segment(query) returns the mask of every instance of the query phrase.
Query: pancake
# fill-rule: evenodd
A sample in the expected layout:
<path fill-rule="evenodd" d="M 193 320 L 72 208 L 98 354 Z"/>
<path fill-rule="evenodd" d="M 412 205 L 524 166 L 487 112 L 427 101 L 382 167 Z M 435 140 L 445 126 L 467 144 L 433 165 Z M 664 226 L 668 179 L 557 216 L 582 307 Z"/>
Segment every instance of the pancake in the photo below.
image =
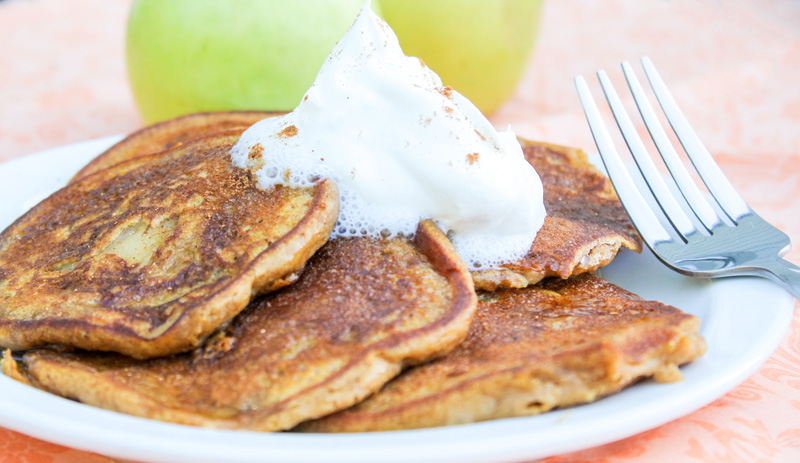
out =
<path fill-rule="evenodd" d="M 102 153 L 84 167 L 71 179 L 70 183 L 81 179 L 93 173 L 137 156 L 157 153 L 206 135 L 227 130 L 244 129 L 261 120 L 282 113 L 263 111 L 229 111 L 225 112 L 194 113 L 151 125 L 131 134 Z"/>
<path fill-rule="evenodd" d="M 254 296 L 286 285 L 316 250 L 326 242 L 338 215 L 338 193 L 334 183 L 326 181 L 313 188 L 276 188 L 266 191 L 259 189 L 247 171 L 233 166 L 228 152 L 242 131 L 212 135 L 155 155 L 137 157 L 76 181 L 45 199 L 0 234 L 0 346 L 17 350 L 52 344 L 125 353 L 140 359 L 193 349 L 214 330 L 240 312 Z"/>
<path fill-rule="evenodd" d="M 582 151 L 569 147 L 520 139 L 526 159 L 535 167 L 543 182 L 545 207 L 547 212 L 544 224 L 527 255 L 521 259 L 498 268 L 472 272 L 476 289 L 491 290 L 501 287 L 524 287 L 550 276 L 566 277 L 596 270 L 610 263 L 622 246 L 640 252 L 642 248 L 641 240 L 616 196 L 610 181 L 591 164 Z M 154 153 L 224 127 L 248 127 L 261 119 L 282 113 L 255 111 L 224 112 L 192 114 L 153 125 L 131 135 L 96 158 L 75 175 L 72 181 L 120 161 L 146 153 Z"/>
<path fill-rule="evenodd" d="M 501 418 L 538 414 L 555 408 L 590 402 L 619 390 L 639 378 L 654 375 L 657 381 L 672 381 L 681 377 L 677 366 L 692 361 L 705 351 L 705 341 L 698 335 L 699 319 L 659 302 L 648 302 L 591 274 L 564 279 L 550 278 L 535 286 L 481 294 L 472 328 L 465 341 L 448 355 L 405 372 L 367 400 L 345 411 L 301 425 L 299 430 L 325 432 L 382 431 L 452 425 Z"/>
<path fill-rule="evenodd" d="M 611 262 L 622 246 L 640 252 L 642 247 L 641 240 L 618 199 L 609 180 L 588 161 L 584 152 L 573 148 L 520 139 L 526 159 L 532 164 L 541 178 L 544 190 L 544 202 L 547 214 L 543 225 L 536 237 L 528 254 L 520 260 L 506 264 L 497 269 L 477 271 L 472 272 L 476 289 L 493 290 L 499 287 L 524 287 L 551 276 L 557 276 L 563 278 L 593 271 Z"/>
<path fill-rule="evenodd" d="M 256 300 L 227 327 L 193 352 L 149 360 L 135 360 L 115 354 L 89 353 L 61 353 L 46 348 L 26 352 L 22 369 L 7 355 L 3 365 L 5 374 L 84 403 L 144 417 L 192 425 L 265 431 L 285 430 L 304 420 L 319 417 L 359 402 L 400 372 L 404 366 L 419 363 L 453 349 L 467 334 L 477 301 L 468 272 L 445 236 L 430 222 L 422 223 L 414 242 L 402 237 L 384 241 L 367 238 L 339 238 L 328 243 L 315 255 L 298 281 L 282 290 Z"/>

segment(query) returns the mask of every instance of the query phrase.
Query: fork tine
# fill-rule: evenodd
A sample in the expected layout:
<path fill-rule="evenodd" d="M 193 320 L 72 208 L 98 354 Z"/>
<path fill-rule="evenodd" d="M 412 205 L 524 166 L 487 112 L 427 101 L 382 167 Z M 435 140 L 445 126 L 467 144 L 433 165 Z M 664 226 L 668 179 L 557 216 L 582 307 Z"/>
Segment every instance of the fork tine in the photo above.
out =
<path fill-rule="evenodd" d="M 622 65 L 627 82 L 643 120 L 660 154 L 685 200 L 698 218 L 709 231 L 722 222 L 691 178 L 689 173 L 671 143 L 634 72 L 629 63 L 625 62 Z"/>
<path fill-rule="evenodd" d="M 649 58 L 645 55 L 641 60 L 647 77 L 663 111 L 690 159 L 715 200 L 731 220 L 735 221 L 742 216 L 751 212 L 750 208 L 741 197 L 725 176 L 686 119 Z"/>
<path fill-rule="evenodd" d="M 673 237 L 662 226 L 649 206 L 639 192 L 618 154 L 604 123 L 586 82 L 582 76 L 578 75 L 575 79 L 578 94 L 593 136 L 609 176 L 622 203 L 635 226 L 645 242 L 651 247 L 656 243 L 674 241 Z"/>
<path fill-rule="evenodd" d="M 605 71 L 601 70 L 597 73 L 600 83 L 618 126 L 633 157 L 644 179 L 665 215 L 674 228 L 684 237 L 696 231 L 695 227 L 668 189 L 661 175 L 657 170 L 634 126 Z"/>

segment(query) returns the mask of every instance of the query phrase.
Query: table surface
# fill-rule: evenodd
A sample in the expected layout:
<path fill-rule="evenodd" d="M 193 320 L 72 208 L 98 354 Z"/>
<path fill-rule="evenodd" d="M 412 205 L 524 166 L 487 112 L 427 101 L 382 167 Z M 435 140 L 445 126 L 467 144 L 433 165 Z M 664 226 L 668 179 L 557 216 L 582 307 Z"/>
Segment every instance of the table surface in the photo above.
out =
<path fill-rule="evenodd" d="M 800 0 L 676 0 L 672 1 L 612 0 L 549 1 L 545 6 L 540 38 L 523 79 L 512 99 L 490 118 L 499 128 L 510 124 L 520 136 L 596 150 L 574 90 L 573 77 L 579 73 L 591 78 L 596 69 L 607 69 L 622 88 L 618 62 L 648 55 L 656 63 L 678 102 L 714 157 L 751 206 L 796 241 L 800 238 L 800 73 Z M 129 133 L 142 125 L 126 80 L 124 58 L 124 28 L 130 1 L 54 0 L 0 0 L 0 162 L 56 146 L 112 134 Z M 663 461 L 744 462 L 800 461 L 800 311 L 795 310 L 794 322 L 779 347 L 763 367 L 729 394 L 679 420 L 615 443 L 545 459 L 549 463 L 594 461 L 613 462 L 659 462 Z M 113 462 L 108 458 L 47 443 L 0 427 L 0 462 Z M 788 259 L 800 264 L 800 250 L 789 252 Z"/>

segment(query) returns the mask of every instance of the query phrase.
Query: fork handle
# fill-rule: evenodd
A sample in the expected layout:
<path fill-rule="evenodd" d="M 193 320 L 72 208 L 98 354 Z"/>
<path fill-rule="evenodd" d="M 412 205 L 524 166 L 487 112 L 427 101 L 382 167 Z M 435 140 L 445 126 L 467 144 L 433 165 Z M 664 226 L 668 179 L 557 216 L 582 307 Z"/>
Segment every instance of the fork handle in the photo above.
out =
<path fill-rule="evenodd" d="M 765 276 L 779 284 L 790 293 L 798 300 L 800 300 L 800 267 L 797 266 L 786 260 L 778 257 L 776 260 L 764 266 L 766 271 Z"/>

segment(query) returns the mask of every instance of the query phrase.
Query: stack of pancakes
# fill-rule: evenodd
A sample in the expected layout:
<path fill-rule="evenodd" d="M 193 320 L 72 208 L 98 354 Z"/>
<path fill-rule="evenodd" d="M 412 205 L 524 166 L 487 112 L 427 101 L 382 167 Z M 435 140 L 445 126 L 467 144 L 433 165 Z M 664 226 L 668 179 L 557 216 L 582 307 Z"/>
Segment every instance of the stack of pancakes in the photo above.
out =
<path fill-rule="evenodd" d="M 611 261 L 622 246 L 639 251 L 642 245 L 606 178 L 576 149 L 521 140 L 525 155 L 543 180 L 547 219 L 526 257 L 497 269 L 470 273 L 445 235 L 430 221 L 421 222 L 415 237 L 328 239 L 338 216 L 338 194 L 334 183 L 326 180 L 311 188 L 258 189 L 251 174 L 230 164 L 229 151 L 244 129 L 270 112 L 198 114 L 151 126 L 126 138 L 83 168 L 67 185 L 25 214 L 0 235 L 0 347 L 4 348 L 3 373 L 29 385 L 88 404 L 152 419 L 217 428 L 271 431 L 294 429 L 319 432 L 388 430 L 438 426 L 541 413 L 551 409 L 588 402 L 617 391 L 640 378 L 654 376 L 659 382 L 680 379 L 679 367 L 705 352 L 697 318 L 664 304 L 644 300 L 589 273 Z"/>

